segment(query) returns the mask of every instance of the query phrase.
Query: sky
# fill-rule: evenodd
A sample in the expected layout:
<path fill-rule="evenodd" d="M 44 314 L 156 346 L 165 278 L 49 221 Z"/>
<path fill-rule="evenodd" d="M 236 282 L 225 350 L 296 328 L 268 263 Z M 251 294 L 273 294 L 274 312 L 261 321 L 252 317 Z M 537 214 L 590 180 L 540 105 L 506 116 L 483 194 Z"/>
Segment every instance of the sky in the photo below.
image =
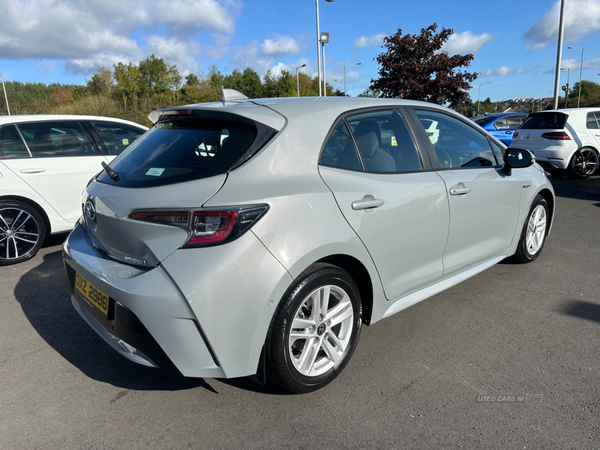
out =
<path fill-rule="evenodd" d="M 0 69 L 5 81 L 82 84 L 101 66 L 111 68 L 116 62 L 137 63 L 152 53 L 176 66 L 182 74 L 206 74 L 214 64 L 224 75 L 250 66 L 262 76 L 270 69 L 276 75 L 286 68 L 294 74 L 297 68 L 311 76 L 317 75 L 316 2 L 309 0 L 284 1 L 255 0 L 0 0 Z M 560 0 L 505 0 L 501 2 L 461 0 L 408 1 L 404 0 L 321 0 L 319 4 L 320 30 L 330 33 L 330 41 L 325 47 L 327 81 L 336 89 L 344 91 L 344 65 L 346 69 L 347 93 L 354 96 L 366 90 L 378 73 L 377 56 L 383 52 L 384 37 L 402 30 L 402 34 L 418 34 L 421 29 L 434 23 L 455 31 L 442 49 L 451 54 L 474 53 L 474 58 L 468 71 L 480 73 L 470 92 L 473 101 L 487 98 L 496 101 L 526 97 L 553 97 Z M 561 85 L 565 84 L 569 75 L 571 86 L 579 80 L 582 46 L 584 50 L 582 79 L 600 83 L 600 0 L 565 0 L 565 32 L 561 66 L 570 70 L 561 72 Z"/>

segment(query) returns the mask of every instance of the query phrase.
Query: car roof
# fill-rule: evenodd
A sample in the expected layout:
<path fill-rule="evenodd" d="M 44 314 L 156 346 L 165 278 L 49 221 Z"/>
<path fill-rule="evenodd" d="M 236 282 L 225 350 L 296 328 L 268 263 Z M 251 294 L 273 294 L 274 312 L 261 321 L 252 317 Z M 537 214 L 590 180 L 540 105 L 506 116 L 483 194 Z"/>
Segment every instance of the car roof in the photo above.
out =
<path fill-rule="evenodd" d="M 145 126 L 137 123 L 121 119 L 102 116 L 78 115 L 41 115 L 9 115 L 0 116 L 0 125 L 29 122 L 52 121 L 76 120 L 111 121 L 138 127 L 148 130 Z"/>
<path fill-rule="evenodd" d="M 253 99 L 231 102 L 217 102 L 186 105 L 153 111 L 148 117 L 153 122 L 157 121 L 163 111 L 184 109 L 193 110 L 202 110 L 217 109 L 224 112 L 229 112 L 262 122 L 276 129 L 283 127 L 282 116 L 286 119 L 291 119 L 307 115 L 322 114 L 329 117 L 341 115 L 349 111 L 366 108 L 412 106 L 418 106 L 438 109 L 456 114 L 460 114 L 446 107 L 431 103 L 413 100 L 353 97 L 292 97 L 290 98 L 273 98 Z"/>

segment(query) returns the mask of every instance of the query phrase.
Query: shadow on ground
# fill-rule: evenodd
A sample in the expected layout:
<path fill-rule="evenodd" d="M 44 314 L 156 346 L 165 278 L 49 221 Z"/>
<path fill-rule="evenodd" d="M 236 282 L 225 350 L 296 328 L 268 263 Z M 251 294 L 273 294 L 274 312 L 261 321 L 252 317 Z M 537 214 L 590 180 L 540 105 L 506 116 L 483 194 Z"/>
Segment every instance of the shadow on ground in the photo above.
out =
<path fill-rule="evenodd" d="M 127 389 L 138 390 L 180 390 L 201 387 L 213 392 L 218 393 L 202 379 L 190 378 L 168 374 L 160 370 L 138 365 L 122 357 L 106 344 L 83 320 L 71 306 L 70 294 L 64 273 L 61 251 L 60 250 L 44 255 L 43 262 L 23 275 L 16 285 L 14 293 L 16 299 L 20 304 L 25 315 L 39 335 L 57 352 L 86 375 L 93 379 Z M 58 238 L 57 245 L 63 242 Z"/>
<path fill-rule="evenodd" d="M 600 202 L 600 175 L 595 175 L 586 179 L 577 179 L 557 176 L 553 173 L 552 183 L 555 191 L 556 196 L 561 197 L 584 200 L 595 201 Z M 594 206 L 600 206 L 600 203 L 599 203 Z"/>
<path fill-rule="evenodd" d="M 568 315 L 587 320 L 598 322 L 600 322 L 600 305 L 588 302 L 581 301 L 575 300 L 570 300 L 561 308 L 561 312 Z"/>

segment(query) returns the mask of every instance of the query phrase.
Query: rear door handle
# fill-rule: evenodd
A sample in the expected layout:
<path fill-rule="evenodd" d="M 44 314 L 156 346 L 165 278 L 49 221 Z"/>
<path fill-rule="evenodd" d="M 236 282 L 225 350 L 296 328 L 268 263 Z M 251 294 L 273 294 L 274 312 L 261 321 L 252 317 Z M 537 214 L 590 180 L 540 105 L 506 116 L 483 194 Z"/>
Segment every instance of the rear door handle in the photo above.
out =
<path fill-rule="evenodd" d="M 471 192 L 471 189 L 467 187 L 462 187 L 460 188 L 454 188 L 450 189 L 450 194 L 453 195 L 462 195 Z"/>
<path fill-rule="evenodd" d="M 362 200 L 357 200 L 352 203 L 352 209 L 357 210 L 363 210 L 372 208 L 376 208 L 382 206 L 385 202 L 384 200 L 375 198 L 371 195 L 365 195 Z"/>
<path fill-rule="evenodd" d="M 46 171 L 46 169 L 42 168 L 25 168 L 20 170 L 21 173 L 30 174 L 41 173 Z"/>

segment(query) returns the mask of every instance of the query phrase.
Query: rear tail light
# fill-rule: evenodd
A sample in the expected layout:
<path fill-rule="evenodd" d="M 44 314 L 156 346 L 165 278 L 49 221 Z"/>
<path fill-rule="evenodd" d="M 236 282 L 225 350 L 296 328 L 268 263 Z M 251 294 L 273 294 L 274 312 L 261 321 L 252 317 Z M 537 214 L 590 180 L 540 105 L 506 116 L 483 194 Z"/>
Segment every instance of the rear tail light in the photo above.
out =
<path fill-rule="evenodd" d="M 175 226 L 187 229 L 189 233 L 189 237 L 182 247 L 183 248 L 208 246 L 222 244 L 236 239 L 243 234 L 268 211 L 269 206 L 265 204 L 206 210 L 176 211 L 133 211 L 128 218 L 142 221 L 171 226 Z"/>
<path fill-rule="evenodd" d="M 540 136 L 543 138 L 551 140 L 571 140 L 570 136 L 565 132 L 564 131 L 562 132 L 550 132 L 544 133 Z"/>

